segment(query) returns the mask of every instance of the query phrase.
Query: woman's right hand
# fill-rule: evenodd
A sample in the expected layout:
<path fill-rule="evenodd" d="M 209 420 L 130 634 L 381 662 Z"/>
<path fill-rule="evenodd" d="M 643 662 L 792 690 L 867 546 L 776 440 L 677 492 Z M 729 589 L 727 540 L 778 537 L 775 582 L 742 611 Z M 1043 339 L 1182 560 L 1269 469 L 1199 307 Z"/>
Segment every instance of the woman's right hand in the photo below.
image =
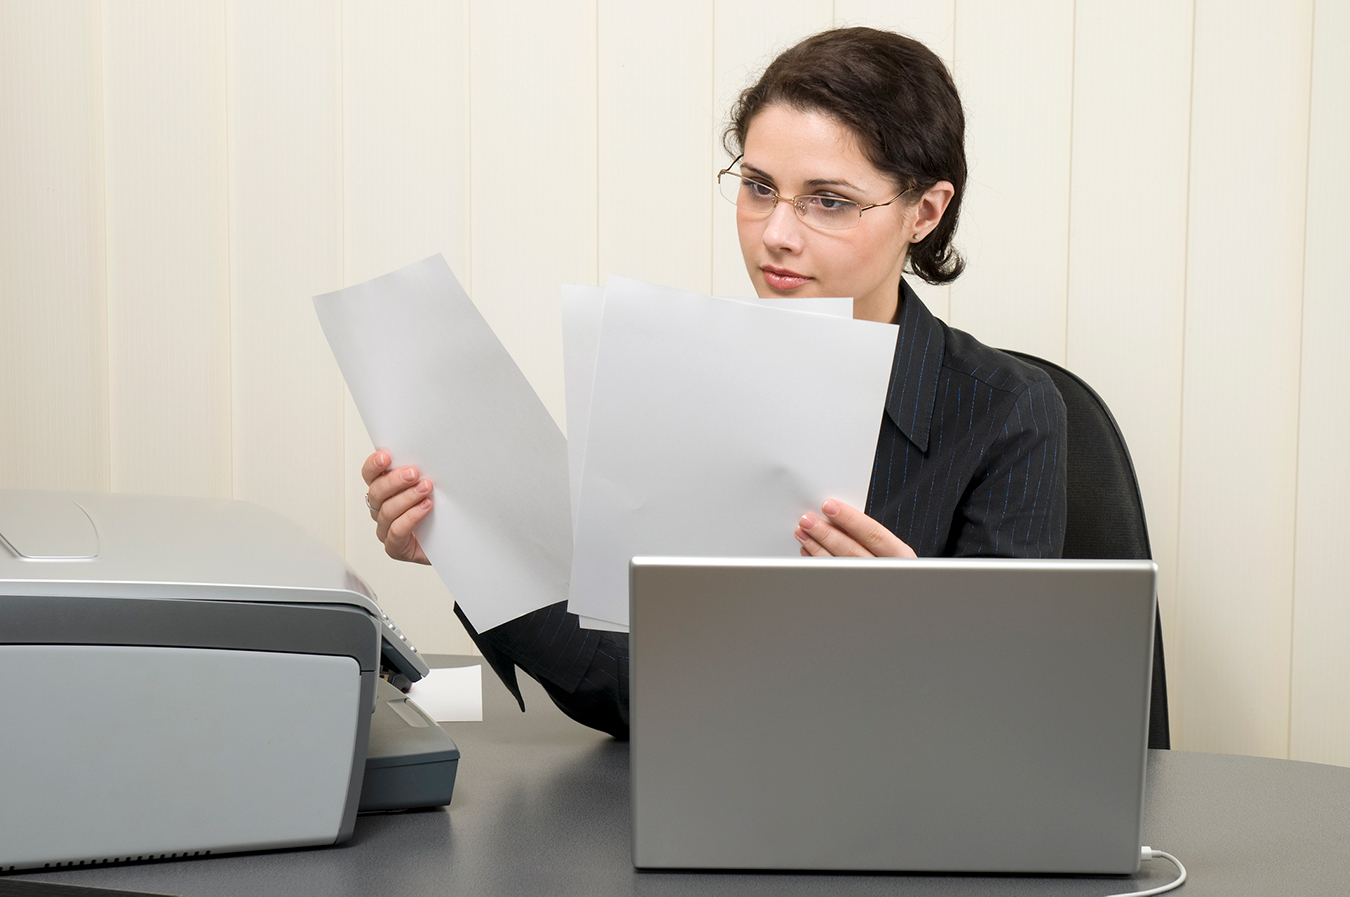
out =
<path fill-rule="evenodd" d="M 419 477 L 419 472 L 413 467 L 390 469 L 391 457 L 387 451 L 377 450 L 365 460 L 361 472 L 368 489 L 366 501 L 372 517 L 377 523 L 376 535 L 384 545 L 387 554 L 395 559 L 424 564 L 430 564 L 417 539 L 413 529 L 431 512 L 431 481 Z"/>

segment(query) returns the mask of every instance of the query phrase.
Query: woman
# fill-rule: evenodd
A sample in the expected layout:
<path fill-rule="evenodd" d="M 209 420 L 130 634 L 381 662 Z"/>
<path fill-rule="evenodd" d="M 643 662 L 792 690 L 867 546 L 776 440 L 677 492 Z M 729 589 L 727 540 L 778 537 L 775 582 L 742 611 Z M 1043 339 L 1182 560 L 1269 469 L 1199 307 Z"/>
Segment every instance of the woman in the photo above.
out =
<path fill-rule="evenodd" d="M 935 320 L 901 277 L 906 269 L 931 283 L 950 282 L 964 267 L 952 244 L 966 176 L 963 109 L 944 64 L 922 44 L 894 33 L 852 27 L 817 34 L 783 53 L 738 100 L 723 140 L 734 162 L 717 175 L 724 196 L 736 203 L 739 243 L 753 284 L 760 297 L 852 296 L 855 318 L 898 324 L 895 360 L 865 510 L 828 498 L 818 514 L 804 514 L 793 533 L 804 556 L 1058 556 L 1062 549 L 1065 514 L 1064 406 L 1048 376 Z M 485 657 L 520 701 L 515 665 L 536 678 L 566 714 L 622 739 L 627 735 L 627 636 L 581 629 L 560 603 L 480 634 L 458 614 Z M 413 530 L 431 508 L 431 484 L 411 468 L 389 470 L 389 454 L 377 450 L 362 466 L 378 536 L 392 557 L 427 564 Z"/>

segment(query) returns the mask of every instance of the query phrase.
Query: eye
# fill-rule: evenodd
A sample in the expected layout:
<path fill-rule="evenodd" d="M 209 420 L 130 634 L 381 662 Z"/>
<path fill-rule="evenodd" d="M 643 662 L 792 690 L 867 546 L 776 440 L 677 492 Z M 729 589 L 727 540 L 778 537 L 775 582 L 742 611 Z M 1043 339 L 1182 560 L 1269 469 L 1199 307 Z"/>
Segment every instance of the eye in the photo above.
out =
<path fill-rule="evenodd" d="M 809 210 L 814 214 L 832 218 L 842 218 L 854 214 L 859 207 L 857 203 L 842 198 L 822 195 L 813 195 L 805 198 Z"/>
<path fill-rule="evenodd" d="M 745 189 L 750 197 L 759 200 L 772 199 L 775 195 L 775 191 L 770 187 L 762 182 L 747 178 L 742 178 L 741 182 L 743 189 Z"/>

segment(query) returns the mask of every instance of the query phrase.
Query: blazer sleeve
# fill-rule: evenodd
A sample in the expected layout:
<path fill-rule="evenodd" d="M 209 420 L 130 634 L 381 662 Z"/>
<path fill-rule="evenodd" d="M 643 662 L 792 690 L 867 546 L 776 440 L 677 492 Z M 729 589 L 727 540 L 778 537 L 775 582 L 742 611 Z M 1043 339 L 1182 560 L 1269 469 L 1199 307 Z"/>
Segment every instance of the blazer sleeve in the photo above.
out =
<path fill-rule="evenodd" d="M 960 525 L 954 556 L 960 557 L 1015 557 L 1056 558 L 1062 556 L 1066 516 L 1067 421 L 1064 402 L 1049 377 L 1041 377 L 1027 385 L 1013 403 L 986 454 L 986 462 L 969 487 L 958 510 Z"/>
<path fill-rule="evenodd" d="M 629 731 L 628 697 L 628 634 L 582 629 L 577 616 L 566 612 L 566 602 L 559 602 L 479 634 L 457 604 L 454 610 L 487 662 L 515 698 L 524 712 L 525 706 L 516 675 L 517 666 L 540 684 L 553 702 L 569 717 L 584 725 L 607 733 L 620 740 L 627 740 Z"/>

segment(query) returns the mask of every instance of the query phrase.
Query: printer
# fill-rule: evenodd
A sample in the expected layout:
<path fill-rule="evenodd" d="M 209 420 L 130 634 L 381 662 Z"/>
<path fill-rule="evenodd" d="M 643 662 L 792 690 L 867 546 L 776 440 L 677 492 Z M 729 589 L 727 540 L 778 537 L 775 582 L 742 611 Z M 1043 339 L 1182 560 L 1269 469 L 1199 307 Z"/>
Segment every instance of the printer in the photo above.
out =
<path fill-rule="evenodd" d="M 429 671 L 415 649 L 382 612 L 371 590 L 330 550 L 282 516 L 247 502 L 108 494 L 0 490 L 0 872 L 332 844 L 351 837 L 358 812 L 448 804 L 459 753 L 446 733 L 388 682 L 415 682 Z"/>

